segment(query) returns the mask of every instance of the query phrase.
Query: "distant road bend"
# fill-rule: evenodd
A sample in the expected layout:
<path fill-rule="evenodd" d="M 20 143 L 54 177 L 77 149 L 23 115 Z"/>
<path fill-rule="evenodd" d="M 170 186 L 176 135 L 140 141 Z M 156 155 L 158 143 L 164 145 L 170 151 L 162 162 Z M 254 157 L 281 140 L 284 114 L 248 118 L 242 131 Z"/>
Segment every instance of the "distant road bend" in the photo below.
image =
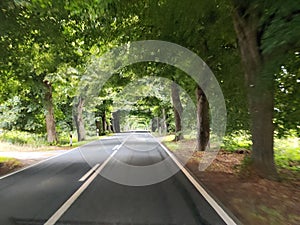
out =
<path fill-rule="evenodd" d="M 0 225 L 33 225 L 42 224 L 51 225 L 55 224 L 68 225 L 171 225 L 207 225 L 236 224 L 232 219 L 204 190 L 188 173 L 178 162 L 175 157 L 160 145 L 149 132 L 129 132 L 118 134 L 95 141 L 86 145 L 45 161 L 9 176 L 0 178 Z M 166 171 L 176 167 L 178 171 L 168 179 L 148 185 L 138 186 L 132 186 L 124 185 L 124 182 L 143 182 L 140 168 L 158 163 L 167 159 L 173 162 L 166 165 Z M 151 175 L 160 177 L 162 171 L 153 169 Z"/>

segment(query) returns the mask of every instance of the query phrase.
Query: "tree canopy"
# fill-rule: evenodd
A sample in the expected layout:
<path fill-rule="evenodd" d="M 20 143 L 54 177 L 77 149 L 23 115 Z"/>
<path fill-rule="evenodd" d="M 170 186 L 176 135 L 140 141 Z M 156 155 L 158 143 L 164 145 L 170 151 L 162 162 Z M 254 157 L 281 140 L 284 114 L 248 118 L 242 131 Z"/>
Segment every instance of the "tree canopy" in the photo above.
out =
<path fill-rule="evenodd" d="M 171 132 L 180 132 L 177 112 L 173 105 L 181 104 L 185 107 L 188 98 L 196 104 L 205 97 L 205 93 L 197 91 L 198 85 L 184 72 L 170 66 L 154 62 L 148 62 L 131 65 L 116 72 L 99 91 L 91 103 L 85 95 L 77 96 L 81 82 L 85 75 L 96 71 L 89 70 L 93 60 L 117 46 L 141 40 L 161 40 L 175 43 L 192 51 L 202 58 L 216 76 L 224 95 L 227 111 L 227 134 L 242 130 L 252 134 L 254 161 L 266 153 L 268 160 L 273 158 L 273 135 L 284 136 L 293 132 L 299 134 L 300 123 L 299 118 L 300 48 L 300 3 L 294 0 L 276 1 L 256 0 L 252 1 L 200 0 L 143 0 L 139 1 L 127 0 L 75 0 L 71 1 L 51 0 L 1 0 L 0 5 L 0 61 L 0 129 L 28 131 L 46 135 L 50 143 L 58 141 L 60 133 L 67 133 L 76 129 L 81 140 L 85 138 L 85 131 L 95 134 L 94 130 L 98 129 L 102 133 L 120 130 L 120 123 L 124 125 L 129 118 L 143 118 L 148 127 L 155 117 L 163 117 L 165 129 Z M 134 98 L 126 90 L 129 84 L 150 76 L 154 83 L 141 83 L 134 87 L 136 92 L 145 93 L 150 90 L 156 94 Z M 169 88 L 168 97 L 161 93 L 161 88 Z M 172 89 L 172 81 L 180 86 L 183 90 Z M 260 139 L 262 132 L 268 132 L 269 139 Z M 209 120 L 209 112 L 204 112 L 203 117 Z M 169 80 L 164 83 L 158 77 Z M 262 143 L 271 143 L 263 147 Z M 262 126 L 269 129 L 262 131 Z M 81 93 L 89 94 L 87 90 Z M 88 81 L 91 88 L 92 81 Z"/>

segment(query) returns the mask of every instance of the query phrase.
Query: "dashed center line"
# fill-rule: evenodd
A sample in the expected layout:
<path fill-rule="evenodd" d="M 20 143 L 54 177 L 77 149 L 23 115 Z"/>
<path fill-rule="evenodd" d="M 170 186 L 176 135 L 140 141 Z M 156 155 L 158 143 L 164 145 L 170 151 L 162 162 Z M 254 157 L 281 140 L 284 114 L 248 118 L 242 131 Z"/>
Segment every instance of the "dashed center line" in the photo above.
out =
<path fill-rule="evenodd" d="M 118 150 L 119 149 L 121 145 L 118 145 L 114 146 L 115 147 L 111 150 Z"/>
<path fill-rule="evenodd" d="M 102 170 L 107 164 L 110 160 L 117 152 L 116 149 L 101 165 L 88 179 L 87 181 L 83 183 L 77 191 L 60 207 L 44 224 L 45 225 L 54 225 L 62 216 L 71 206 L 79 197 L 93 181 Z"/>
<path fill-rule="evenodd" d="M 97 164 L 87 172 L 84 176 L 79 179 L 79 182 L 83 182 L 84 181 L 95 171 L 96 171 L 96 170 L 99 166 L 101 164 Z"/>
<path fill-rule="evenodd" d="M 125 143 L 132 135 L 132 134 L 125 138 L 125 139 L 121 144 L 114 146 L 112 154 L 99 166 L 99 164 L 97 164 L 80 179 L 79 181 L 85 181 L 75 193 L 57 210 L 44 224 L 45 225 L 54 225 L 62 216 L 72 205 L 87 188 L 93 181 L 117 152 Z"/>

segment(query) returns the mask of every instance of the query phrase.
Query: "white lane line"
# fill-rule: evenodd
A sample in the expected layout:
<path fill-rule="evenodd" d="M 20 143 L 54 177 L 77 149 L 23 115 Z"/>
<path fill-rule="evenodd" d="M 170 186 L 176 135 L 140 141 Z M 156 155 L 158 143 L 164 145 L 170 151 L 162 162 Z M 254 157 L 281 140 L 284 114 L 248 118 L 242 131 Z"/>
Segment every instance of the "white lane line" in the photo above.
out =
<path fill-rule="evenodd" d="M 110 160 L 117 152 L 118 151 L 114 151 L 101 165 L 88 179 L 85 183 L 84 182 L 77 191 L 60 207 L 44 224 L 45 225 L 54 225 L 62 216 L 71 206 L 86 189 L 93 181 L 97 176 Z"/>
<path fill-rule="evenodd" d="M 223 220 L 227 225 L 237 225 L 235 222 L 223 209 L 205 190 L 193 177 L 187 170 L 167 148 L 163 145 L 152 135 L 151 135 L 162 147 L 167 153 L 170 157 L 177 165 L 190 181 L 194 186 L 197 190 L 206 200 L 213 208 L 217 213 Z"/>
<path fill-rule="evenodd" d="M 111 150 L 118 150 L 120 145 L 115 145 L 117 146 L 113 146 L 115 147 Z"/>
<path fill-rule="evenodd" d="M 16 174 L 33 167 L 38 166 L 38 165 L 43 163 L 45 162 L 61 156 L 67 154 L 68 154 L 74 151 L 80 149 L 78 148 L 83 147 L 81 146 L 79 147 L 77 147 L 73 149 L 69 150 L 66 152 L 59 154 L 56 155 L 40 161 L 36 163 L 29 166 L 23 168 L 14 172 L 7 174 L 1 177 L 0 176 L 0 180 L 5 179 L 3 178 L 9 177 Z"/>
<path fill-rule="evenodd" d="M 83 182 L 84 181 L 98 168 L 100 164 L 97 164 L 92 168 L 83 176 L 79 179 L 79 182 Z"/>
<path fill-rule="evenodd" d="M 106 139 L 110 139 L 114 136 L 108 136 L 110 137 L 105 137 L 88 143 L 84 145 L 80 146 L 63 153 L 50 157 L 44 160 L 42 160 L 36 163 L 13 172 L 0 177 L 0 180 L 11 176 L 21 172 L 25 170 L 29 169 L 45 162 L 61 156 L 67 154 L 68 154 L 85 146 L 91 144 L 95 142 L 101 141 Z"/>

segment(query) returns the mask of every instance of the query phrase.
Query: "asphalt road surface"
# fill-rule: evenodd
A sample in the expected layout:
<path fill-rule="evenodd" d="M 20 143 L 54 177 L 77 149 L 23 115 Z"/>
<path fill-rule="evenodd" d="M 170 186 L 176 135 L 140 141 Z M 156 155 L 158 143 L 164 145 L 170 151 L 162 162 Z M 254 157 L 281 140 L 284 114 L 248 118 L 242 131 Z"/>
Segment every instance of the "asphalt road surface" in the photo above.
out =
<path fill-rule="evenodd" d="M 0 179 L 0 225 L 21 224 L 27 225 L 36 224 L 63 224 L 68 225 L 79 224 L 86 225 L 90 224 L 113 225 L 183 225 L 209 224 L 216 225 L 230 223 L 224 221 L 203 196 L 199 192 L 166 151 L 149 133 L 143 133 L 129 132 L 104 138 L 50 159 L 7 177 Z"/>

